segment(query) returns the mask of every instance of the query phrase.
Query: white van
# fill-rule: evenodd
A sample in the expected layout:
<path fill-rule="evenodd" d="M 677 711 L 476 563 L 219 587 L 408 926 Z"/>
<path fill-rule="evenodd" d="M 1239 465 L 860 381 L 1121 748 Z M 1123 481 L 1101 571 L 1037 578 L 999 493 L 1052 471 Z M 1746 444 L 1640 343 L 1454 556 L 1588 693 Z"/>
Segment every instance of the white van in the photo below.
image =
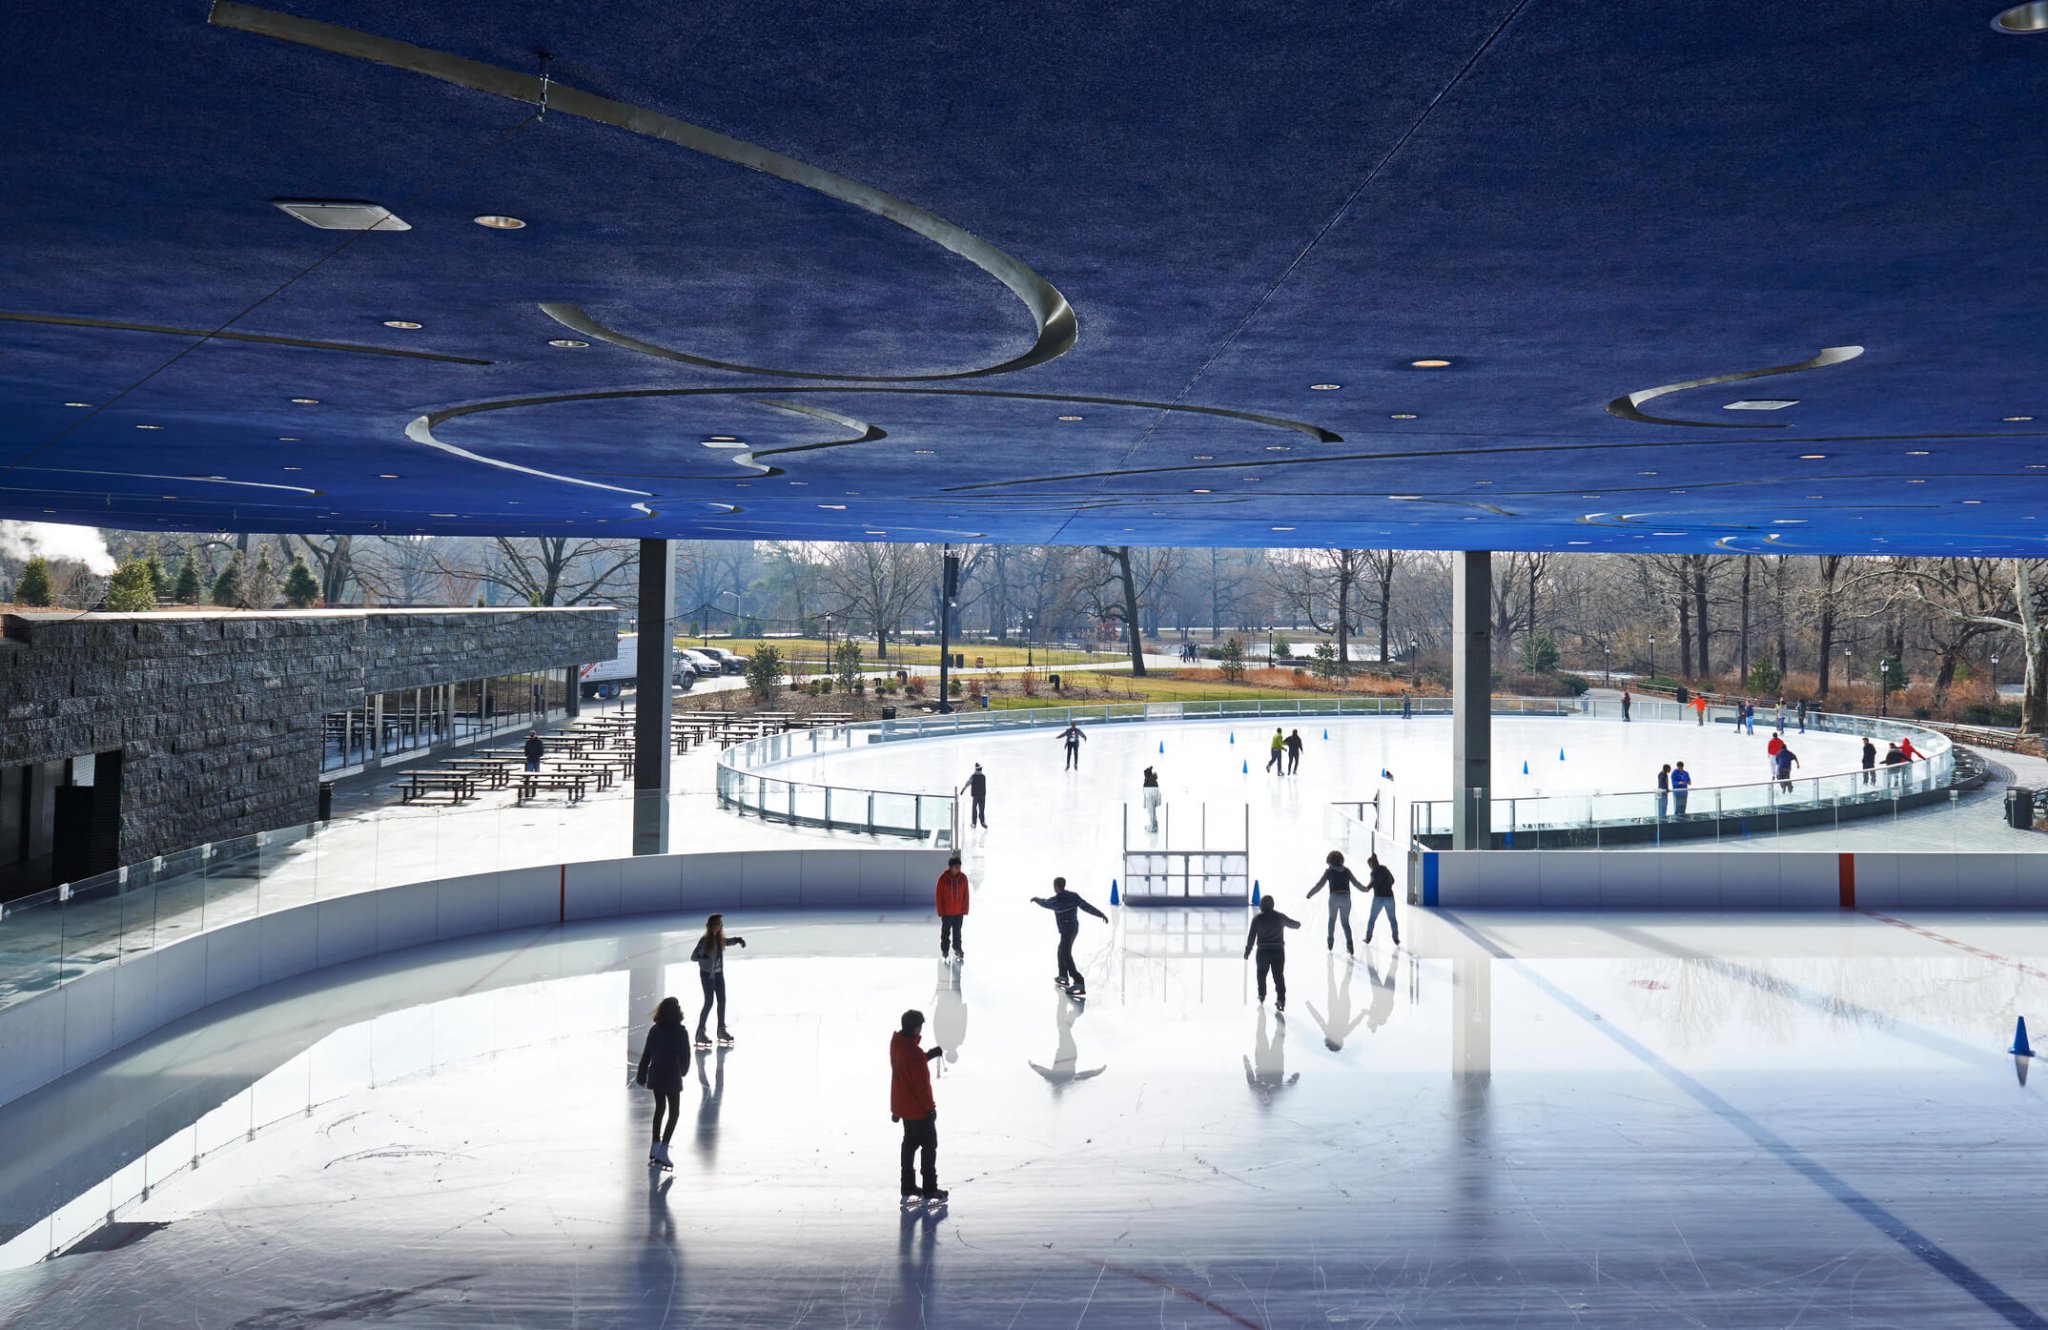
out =
<path fill-rule="evenodd" d="M 617 697 L 622 689 L 635 683 L 638 634 L 624 634 L 618 638 L 618 652 L 615 659 L 587 664 L 579 669 L 579 685 L 584 698 L 610 699 Z M 671 680 L 686 690 L 694 683 L 696 671 L 686 663 L 679 662 L 672 645 L 670 651 Z"/>

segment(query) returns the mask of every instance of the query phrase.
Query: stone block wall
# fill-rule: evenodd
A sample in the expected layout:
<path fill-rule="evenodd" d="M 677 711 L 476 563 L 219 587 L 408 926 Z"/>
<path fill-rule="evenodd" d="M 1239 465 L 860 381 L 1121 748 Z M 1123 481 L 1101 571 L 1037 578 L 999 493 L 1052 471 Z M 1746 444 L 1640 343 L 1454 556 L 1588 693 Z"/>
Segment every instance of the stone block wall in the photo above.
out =
<path fill-rule="evenodd" d="M 275 613 L 9 614 L 0 623 L 0 766 L 52 761 L 117 750 L 123 754 L 119 857 L 122 863 L 315 818 L 325 713 L 360 705 L 365 694 L 506 674 L 565 668 L 615 656 L 619 611 L 599 607 L 566 609 L 325 610 Z"/>

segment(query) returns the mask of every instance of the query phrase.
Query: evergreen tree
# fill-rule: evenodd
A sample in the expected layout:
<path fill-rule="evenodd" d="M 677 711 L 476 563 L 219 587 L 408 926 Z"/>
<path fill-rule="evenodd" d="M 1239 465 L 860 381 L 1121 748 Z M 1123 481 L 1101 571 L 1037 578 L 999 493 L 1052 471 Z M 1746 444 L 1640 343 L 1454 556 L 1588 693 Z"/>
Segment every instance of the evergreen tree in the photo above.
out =
<path fill-rule="evenodd" d="M 192 553 L 187 549 L 170 597 L 176 603 L 189 605 L 198 603 L 202 589 L 200 577 Z"/>
<path fill-rule="evenodd" d="M 17 603 L 30 606 L 49 606 L 52 602 L 52 591 L 47 560 L 38 555 L 31 558 L 25 566 L 16 591 Z"/>
<path fill-rule="evenodd" d="M 279 581 L 270 558 L 268 546 L 260 547 L 256 565 L 246 581 L 246 605 L 254 609 L 270 609 L 275 607 L 280 597 Z"/>
<path fill-rule="evenodd" d="M 168 574 L 162 563 L 157 546 L 152 542 L 144 562 L 144 566 L 148 574 L 154 602 L 161 603 L 170 598 L 171 582 Z"/>
<path fill-rule="evenodd" d="M 224 607 L 239 607 L 244 603 L 243 580 L 244 556 L 240 551 L 236 551 L 216 579 L 212 587 L 211 600 L 214 605 Z"/>
<path fill-rule="evenodd" d="M 155 610 L 158 602 L 147 562 L 140 559 L 131 559 L 121 564 L 108 583 L 104 597 L 105 606 L 109 611 L 124 612 Z"/>
<path fill-rule="evenodd" d="M 314 606 L 320 600 L 320 585 L 301 556 L 295 555 L 292 560 L 286 578 L 284 590 L 287 605 L 295 609 L 302 609 Z"/>

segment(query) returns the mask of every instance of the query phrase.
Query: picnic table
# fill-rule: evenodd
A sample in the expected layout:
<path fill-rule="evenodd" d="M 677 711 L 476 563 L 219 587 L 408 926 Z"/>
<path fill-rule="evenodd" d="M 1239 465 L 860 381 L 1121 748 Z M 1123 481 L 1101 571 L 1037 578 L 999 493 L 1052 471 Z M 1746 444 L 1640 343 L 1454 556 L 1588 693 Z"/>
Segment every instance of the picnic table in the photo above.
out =
<path fill-rule="evenodd" d="M 451 803 L 458 804 L 476 796 L 478 779 L 473 772 L 441 768 L 415 770 L 405 773 L 405 779 L 393 783 L 393 788 L 400 790 L 401 803 L 410 803 L 431 793 L 448 793 L 451 797 Z"/>
<path fill-rule="evenodd" d="M 506 788 L 509 784 L 513 766 L 519 763 L 519 759 L 510 757 L 469 756 L 450 759 L 445 764 L 450 769 L 472 773 L 481 779 L 486 788 L 495 789 Z"/>
<path fill-rule="evenodd" d="M 518 772 L 515 778 L 518 791 L 516 801 L 522 803 L 531 799 L 542 790 L 566 791 L 570 803 L 585 798 L 591 778 L 582 771 L 556 769 L 536 772 Z"/>

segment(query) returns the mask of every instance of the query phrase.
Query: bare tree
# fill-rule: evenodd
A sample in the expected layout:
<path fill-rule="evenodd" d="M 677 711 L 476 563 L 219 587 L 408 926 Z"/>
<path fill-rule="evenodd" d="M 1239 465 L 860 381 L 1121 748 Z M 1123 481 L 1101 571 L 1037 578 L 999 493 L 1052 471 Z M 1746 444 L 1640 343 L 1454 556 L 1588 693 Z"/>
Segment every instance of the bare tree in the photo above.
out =
<path fill-rule="evenodd" d="M 282 536 L 288 555 L 299 552 L 291 547 L 295 539 L 320 581 L 322 603 L 331 607 L 345 604 L 350 585 L 355 579 L 354 554 L 354 537 L 346 534 L 323 536 L 299 534 Z"/>
<path fill-rule="evenodd" d="M 491 562 L 474 567 L 443 562 L 446 570 L 504 590 L 519 603 L 540 606 L 576 605 L 627 593 L 637 572 L 637 544 L 633 541 L 580 539 L 572 537 L 493 537 L 490 543 Z"/>
<path fill-rule="evenodd" d="M 866 620 L 876 641 L 877 660 L 888 660 L 888 642 L 901 626 L 903 618 L 929 594 L 936 575 L 936 563 L 931 546 L 872 542 L 851 542 L 825 546 L 821 565 L 822 586 L 849 618 L 849 630 L 854 622 Z"/>

